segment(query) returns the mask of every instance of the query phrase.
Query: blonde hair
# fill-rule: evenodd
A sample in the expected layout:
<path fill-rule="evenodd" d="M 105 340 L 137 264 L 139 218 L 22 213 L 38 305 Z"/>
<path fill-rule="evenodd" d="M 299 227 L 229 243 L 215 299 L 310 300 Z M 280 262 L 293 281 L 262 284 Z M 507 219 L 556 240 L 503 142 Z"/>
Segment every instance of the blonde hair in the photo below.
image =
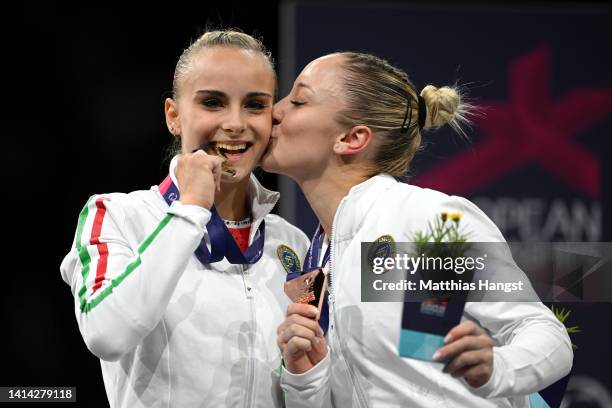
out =
<path fill-rule="evenodd" d="M 369 54 L 349 52 L 341 52 L 344 59 L 342 66 L 345 72 L 343 80 L 346 102 L 346 108 L 337 114 L 336 119 L 341 125 L 348 127 L 359 125 L 365 125 L 371 128 L 378 142 L 378 148 L 371 171 L 372 175 L 384 173 L 397 177 L 406 177 L 410 164 L 421 143 L 421 130 L 418 123 L 419 107 L 417 92 L 415 87 L 405 72 L 393 66 L 384 59 Z M 426 115 L 423 129 L 438 128 L 448 123 L 456 132 L 464 135 L 464 126 L 469 124 L 469 117 L 473 107 L 462 98 L 460 89 L 456 86 L 447 86 L 440 88 L 428 84 L 420 93 L 426 105 Z"/>
<path fill-rule="evenodd" d="M 174 73 L 173 80 L 173 87 L 172 89 L 173 99 L 177 99 L 179 92 L 179 85 L 182 78 L 190 67 L 193 56 L 203 49 L 217 46 L 236 47 L 241 49 L 254 51 L 260 53 L 269 63 L 276 82 L 276 74 L 274 70 L 274 61 L 271 54 L 266 48 L 260 39 L 244 33 L 236 29 L 223 29 L 219 30 L 207 31 L 183 51 L 177 62 Z"/>

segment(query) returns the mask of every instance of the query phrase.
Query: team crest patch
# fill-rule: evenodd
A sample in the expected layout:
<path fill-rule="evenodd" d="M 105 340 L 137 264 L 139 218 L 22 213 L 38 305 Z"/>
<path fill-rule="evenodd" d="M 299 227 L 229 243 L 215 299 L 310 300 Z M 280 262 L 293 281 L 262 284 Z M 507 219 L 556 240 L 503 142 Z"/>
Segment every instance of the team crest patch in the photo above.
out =
<path fill-rule="evenodd" d="M 297 272 L 301 270 L 301 264 L 299 258 L 296 253 L 292 249 L 285 245 L 279 245 L 277 249 L 277 255 L 280 259 L 281 263 L 288 274 L 291 273 Z"/>
<path fill-rule="evenodd" d="M 396 248 L 395 242 L 394 238 L 390 235 L 382 235 L 375 240 L 371 245 L 368 251 L 368 256 L 367 258 L 370 269 L 374 268 L 373 267 L 375 258 L 391 258 L 395 256 Z"/>

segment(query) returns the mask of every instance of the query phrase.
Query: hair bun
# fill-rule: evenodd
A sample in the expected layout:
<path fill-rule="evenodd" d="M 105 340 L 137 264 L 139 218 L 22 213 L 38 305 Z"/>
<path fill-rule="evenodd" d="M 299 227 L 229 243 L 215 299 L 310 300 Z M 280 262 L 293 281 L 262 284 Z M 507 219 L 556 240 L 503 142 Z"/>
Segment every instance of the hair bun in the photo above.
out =
<path fill-rule="evenodd" d="M 440 127 L 448 123 L 452 126 L 452 122 L 461 104 L 461 97 L 459 92 L 454 88 L 446 86 L 441 88 L 438 88 L 432 85 L 428 85 L 422 89 L 421 94 L 425 102 L 427 109 L 427 113 L 424 128 Z"/>

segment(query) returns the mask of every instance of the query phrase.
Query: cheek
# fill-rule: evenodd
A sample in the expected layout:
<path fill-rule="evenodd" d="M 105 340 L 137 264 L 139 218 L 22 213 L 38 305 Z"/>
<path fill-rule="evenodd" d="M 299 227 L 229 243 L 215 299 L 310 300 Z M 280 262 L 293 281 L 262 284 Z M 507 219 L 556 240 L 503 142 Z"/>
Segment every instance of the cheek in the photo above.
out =
<path fill-rule="evenodd" d="M 308 126 L 309 121 L 307 119 L 309 118 L 303 118 L 298 115 L 291 115 L 287 114 L 283 120 L 280 125 L 284 139 L 289 142 L 295 142 L 301 139 L 305 139 L 305 135 L 309 133 L 312 129 L 313 123 Z"/>
<path fill-rule="evenodd" d="M 314 122 L 308 121 L 295 121 L 288 126 L 283 134 L 286 143 L 301 151 L 308 152 L 320 149 L 324 144 L 322 140 L 324 133 L 322 133 L 322 129 Z"/>
<path fill-rule="evenodd" d="M 271 133 L 272 127 L 272 119 L 271 114 L 262 115 L 258 116 L 253 120 L 251 121 L 251 125 L 254 131 L 256 138 L 267 144 Z"/>
<path fill-rule="evenodd" d="M 333 134 L 330 129 L 330 125 L 325 117 L 325 113 L 318 110 L 299 110 L 297 111 L 290 111 L 285 114 L 280 125 L 280 130 L 278 138 L 278 146 L 282 147 L 283 153 L 292 154 L 296 153 L 306 161 L 311 160 L 315 156 L 319 156 L 323 155 L 328 146 Z"/>
<path fill-rule="evenodd" d="M 185 111 L 181 119 L 181 124 L 185 133 L 196 135 L 207 135 L 216 125 L 218 121 L 214 114 L 201 110 L 195 109 L 191 109 Z"/>
<path fill-rule="evenodd" d="M 183 149 L 184 152 L 189 152 L 203 144 L 207 144 L 214 135 L 218 124 L 218 119 L 213 115 L 208 112 L 200 112 L 192 110 L 189 115 L 184 115 L 181 119 L 181 133 Z"/>
<path fill-rule="evenodd" d="M 219 126 L 219 120 L 218 116 L 213 113 L 204 111 L 200 111 L 192 116 L 192 122 L 195 128 L 206 131 L 204 130 L 212 129 Z"/>

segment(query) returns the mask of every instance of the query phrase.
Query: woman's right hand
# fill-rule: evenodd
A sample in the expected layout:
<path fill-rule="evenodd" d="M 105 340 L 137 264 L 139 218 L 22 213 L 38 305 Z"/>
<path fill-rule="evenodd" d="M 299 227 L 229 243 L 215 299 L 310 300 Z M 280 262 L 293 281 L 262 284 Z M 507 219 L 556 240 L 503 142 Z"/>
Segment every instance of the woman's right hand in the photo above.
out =
<path fill-rule="evenodd" d="M 295 303 L 288 306 L 286 319 L 279 325 L 277 330 L 278 338 L 278 343 L 284 360 L 285 368 L 290 372 L 294 374 L 301 374 L 309 370 L 322 360 L 327 355 L 327 347 L 326 340 L 316 318 L 318 317 L 318 311 L 316 307 L 306 304 L 299 304 Z"/>
<path fill-rule="evenodd" d="M 217 156 L 208 154 L 202 150 L 198 150 L 193 153 L 186 153 L 179 156 L 175 172 L 176 177 L 179 185 L 180 195 L 180 203 L 185 204 L 198 205 L 210 209 L 214 203 L 215 195 L 215 189 L 220 189 L 221 171 L 222 173 L 221 165 L 223 160 Z"/>

